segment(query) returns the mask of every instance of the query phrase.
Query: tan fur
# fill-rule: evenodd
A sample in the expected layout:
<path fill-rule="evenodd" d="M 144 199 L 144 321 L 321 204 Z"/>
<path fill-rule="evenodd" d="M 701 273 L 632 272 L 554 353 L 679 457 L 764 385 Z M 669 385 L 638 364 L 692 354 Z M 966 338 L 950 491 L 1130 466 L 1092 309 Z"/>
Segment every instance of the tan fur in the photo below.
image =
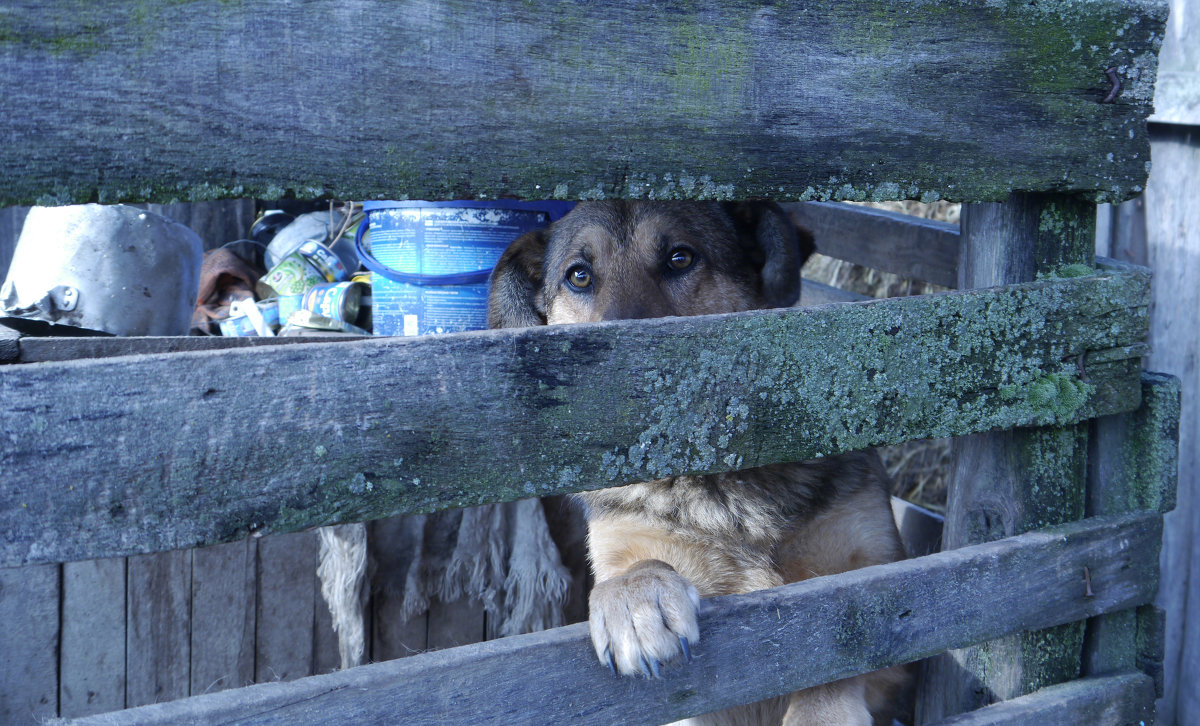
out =
<path fill-rule="evenodd" d="M 886 474 L 874 452 L 858 452 L 816 460 L 706 476 L 676 477 L 580 494 L 589 512 L 589 552 L 597 582 L 591 595 L 589 624 L 598 659 L 621 674 L 657 675 L 666 666 L 686 660 L 701 636 L 696 618 L 699 597 L 743 593 L 898 559 L 904 554 L 890 511 Z M 794 228 L 773 204 L 583 203 L 547 231 L 528 234 L 510 245 L 494 273 L 488 313 L 493 327 L 727 312 L 793 304 L 799 293 L 799 267 L 811 249 L 811 238 Z M 891 669 L 692 719 L 685 723 L 718 725 L 871 726 L 873 712 L 880 723 L 890 723 L 889 702 L 904 679 L 903 670 Z"/>

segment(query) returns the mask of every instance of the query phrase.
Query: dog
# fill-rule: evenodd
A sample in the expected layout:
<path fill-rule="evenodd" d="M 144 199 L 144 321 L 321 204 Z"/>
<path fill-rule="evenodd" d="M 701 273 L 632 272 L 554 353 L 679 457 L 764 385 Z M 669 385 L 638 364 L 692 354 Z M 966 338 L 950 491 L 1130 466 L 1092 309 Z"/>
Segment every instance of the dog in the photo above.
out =
<path fill-rule="evenodd" d="M 689 660 L 700 637 L 697 621 L 699 598 L 752 591 L 904 558 L 904 550 L 891 514 L 887 474 L 874 450 L 719 474 L 674 477 L 579 494 L 587 513 L 589 555 L 596 582 L 589 599 L 590 636 L 599 660 L 617 674 L 658 677 L 665 665 Z M 718 313 L 791 306 L 799 299 L 801 265 L 814 248 L 812 234 L 794 226 L 777 205 L 763 202 L 723 203 L 610 201 L 581 203 L 550 227 L 524 234 L 506 249 L 493 272 L 489 300 L 489 325 L 493 328 Z M 890 669 L 689 720 L 695 724 L 773 724 L 866 726 L 891 723 L 890 705 L 907 676 L 902 669 Z"/>

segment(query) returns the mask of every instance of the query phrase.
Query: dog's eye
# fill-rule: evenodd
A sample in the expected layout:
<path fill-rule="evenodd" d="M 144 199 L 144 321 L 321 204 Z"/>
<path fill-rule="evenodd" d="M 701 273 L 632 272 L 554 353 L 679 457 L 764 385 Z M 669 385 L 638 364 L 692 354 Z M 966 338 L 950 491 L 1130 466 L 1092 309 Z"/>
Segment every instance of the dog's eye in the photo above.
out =
<path fill-rule="evenodd" d="M 668 263 L 673 270 L 680 271 L 690 268 L 694 261 L 694 254 L 692 250 L 684 247 L 680 247 L 672 250 L 668 259 Z"/>
<path fill-rule="evenodd" d="M 591 286 L 592 280 L 590 271 L 584 265 L 575 265 L 568 269 L 566 279 L 569 285 L 576 290 L 584 290 Z"/>

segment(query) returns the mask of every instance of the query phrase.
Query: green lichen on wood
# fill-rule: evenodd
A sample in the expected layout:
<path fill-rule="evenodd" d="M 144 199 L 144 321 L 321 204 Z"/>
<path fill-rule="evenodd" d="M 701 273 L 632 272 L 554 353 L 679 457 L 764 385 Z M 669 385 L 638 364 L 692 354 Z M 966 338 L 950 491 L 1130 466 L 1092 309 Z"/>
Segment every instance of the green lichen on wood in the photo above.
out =
<path fill-rule="evenodd" d="M 1022 667 L 1021 677 L 1014 695 L 1031 693 L 1044 687 L 1070 681 L 1080 676 L 1084 634 L 1084 622 L 1074 622 L 1042 630 L 1025 633 L 1019 635 Z"/>
<path fill-rule="evenodd" d="M 373 3 L 351 9 L 332 3 L 303 10 L 288 3 L 152 0 L 117 5 L 76 1 L 49 5 L 21 2 L 0 20 L 0 51 L 22 59 L 29 76 L 9 79 L 13 106 L 4 115 L 39 117 L 0 160 L 7 183 L 0 202 L 170 201 L 242 195 L 270 197 L 274 186 L 304 198 L 594 198 L 864 200 L 901 199 L 1001 200 L 1014 190 L 1068 191 L 1106 200 L 1130 197 L 1145 185 L 1148 144 L 1144 119 L 1149 109 L 1165 9 L 1158 3 L 868 0 L 811 4 L 743 2 L 655 11 L 651 6 L 504 1 L 484 19 L 471 4 L 453 1 L 411 23 L 409 6 L 372 14 Z M 315 90 L 310 74 L 291 72 L 319 62 L 325 70 L 321 88 L 359 87 L 358 99 Z M 65 79 L 89 113 L 45 106 L 37 100 L 63 96 Z M 1115 104 L 1102 104 L 1108 67 L 1117 68 L 1127 88 Z M 294 64 L 273 78 L 252 71 L 260 57 L 281 57 Z M 336 39 L 354 34 L 372 54 L 353 53 Z M 150 119 L 164 134 L 132 134 Z M 311 33 L 313 13 L 325 17 L 326 32 Z M 281 32 L 254 34 L 265 18 Z M 147 87 L 157 89 L 154 104 L 144 102 Z"/>
<path fill-rule="evenodd" d="M 1117 470 L 1112 472 L 1113 486 L 1108 487 L 1109 496 L 1121 498 L 1105 505 L 1108 511 L 1154 510 L 1169 513 L 1175 506 L 1178 472 L 1179 424 L 1181 397 L 1179 380 L 1172 376 L 1154 373 L 1144 373 L 1142 381 L 1142 407 L 1124 417 L 1128 426 L 1128 434 L 1122 442 L 1122 454 L 1115 459 Z"/>

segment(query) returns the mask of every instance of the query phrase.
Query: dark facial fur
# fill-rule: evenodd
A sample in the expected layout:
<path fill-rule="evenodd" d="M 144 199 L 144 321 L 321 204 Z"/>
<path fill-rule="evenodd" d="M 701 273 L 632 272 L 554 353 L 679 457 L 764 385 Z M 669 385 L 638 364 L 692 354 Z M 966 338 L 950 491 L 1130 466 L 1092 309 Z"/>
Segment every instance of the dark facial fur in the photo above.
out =
<path fill-rule="evenodd" d="M 582 203 L 552 227 L 522 236 L 508 249 L 495 270 L 488 318 L 492 327 L 706 314 L 792 305 L 799 296 L 799 268 L 813 248 L 810 234 L 794 227 L 776 206 L 760 203 L 616 202 Z"/>

